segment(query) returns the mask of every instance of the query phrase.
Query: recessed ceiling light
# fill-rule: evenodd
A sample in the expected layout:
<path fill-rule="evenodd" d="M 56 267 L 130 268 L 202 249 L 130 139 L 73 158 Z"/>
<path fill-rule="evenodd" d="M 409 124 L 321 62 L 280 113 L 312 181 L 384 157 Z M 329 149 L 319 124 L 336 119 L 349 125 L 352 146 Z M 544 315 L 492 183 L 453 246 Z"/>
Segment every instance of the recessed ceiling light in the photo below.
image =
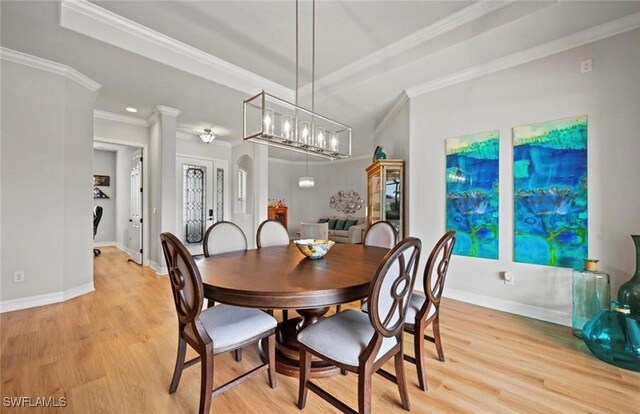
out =
<path fill-rule="evenodd" d="M 135 108 L 131 107 L 127 107 L 125 110 L 128 112 L 132 113 L 136 113 L 139 111 Z"/>

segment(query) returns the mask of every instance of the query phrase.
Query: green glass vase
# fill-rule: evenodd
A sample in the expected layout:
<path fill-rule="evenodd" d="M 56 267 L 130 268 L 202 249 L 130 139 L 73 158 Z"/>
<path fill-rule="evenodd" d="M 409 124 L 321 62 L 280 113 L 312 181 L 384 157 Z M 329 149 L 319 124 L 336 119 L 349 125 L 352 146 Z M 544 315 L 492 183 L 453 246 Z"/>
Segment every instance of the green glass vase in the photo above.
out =
<path fill-rule="evenodd" d="M 618 302 L 623 305 L 627 305 L 629 307 L 631 314 L 640 316 L 640 235 L 631 235 L 632 238 L 635 244 L 636 252 L 636 269 L 632 278 L 621 286 L 618 292 Z"/>

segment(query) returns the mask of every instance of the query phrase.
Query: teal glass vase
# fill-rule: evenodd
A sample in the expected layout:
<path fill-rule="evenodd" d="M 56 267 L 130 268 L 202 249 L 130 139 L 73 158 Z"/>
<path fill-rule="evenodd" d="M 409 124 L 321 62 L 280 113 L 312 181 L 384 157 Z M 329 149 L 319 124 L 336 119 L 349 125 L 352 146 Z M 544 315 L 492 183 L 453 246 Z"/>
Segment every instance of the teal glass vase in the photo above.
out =
<path fill-rule="evenodd" d="M 586 345 L 596 357 L 610 364 L 626 369 L 640 372 L 640 317 L 630 314 L 629 307 L 614 301 L 611 305 L 612 309 L 602 311 L 583 326 L 583 339 Z"/>
<path fill-rule="evenodd" d="M 572 333 L 577 337 L 582 338 L 583 326 L 601 311 L 609 308 L 611 299 L 610 286 L 610 279 L 608 274 L 598 271 L 597 266 L 597 260 L 590 259 L 586 259 L 584 269 L 574 269 L 572 276 Z"/>
<path fill-rule="evenodd" d="M 636 250 L 636 269 L 634 274 L 630 280 L 621 285 L 618 292 L 618 302 L 629 307 L 631 313 L 640 317 L 640 235 L 632 235 Z"/>

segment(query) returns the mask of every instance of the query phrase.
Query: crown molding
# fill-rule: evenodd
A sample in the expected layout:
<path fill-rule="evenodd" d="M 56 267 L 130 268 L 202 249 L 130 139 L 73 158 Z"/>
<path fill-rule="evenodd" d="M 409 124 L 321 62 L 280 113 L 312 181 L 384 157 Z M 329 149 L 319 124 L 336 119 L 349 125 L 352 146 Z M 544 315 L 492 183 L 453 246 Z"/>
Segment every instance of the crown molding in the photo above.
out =
<path fill-rule="evenodd" d="M 635 13 L 567 36 L 507 56 L 451 74 L 435 80 L 416 85 L 405 90 L 406 94 L 411 98 L 430 92 L 517 66 L 562 52 L 609 37 L 640 28 L 640 13 Z"/>
<path fill-rule="evenodd" d="M 173 116 L 176 117 L 180 115 L 182 111 L 178 109 L 166 106 L 160 105 L 156 105 L 153 110 L 153 111 L 163 115 Z"/>
<path fill-rule="evenodd" d="M 148 126 L 154 124 L 159 119 L 160 115 L 164 115 L 176 117 L 180 115 L 181 111 L 178 109 L 165 106 L 161 105 L 156 105 L 152 111 L 151 115 L 147 119 Z"/>
<path fill-rule="evenodd" d="M 396 99 L 390 108 L 383 117 L 379 124 L 375 127 L 374 131 L 374 135 L 377 135 L 397 114 L 401 109 L 405 103 L 409 102 L 409 97 L 405 91 L 402 91 Z"/>
<path fill-rule="evenodd" d="M 48 72 L 63 76 L 77 83 L 93 92 L 99 91 L 101 85 L 87 76 L 72 68 L 66 65 L 55 62 L 14 50 L 4 47 L 0 47 L 0 59 Z"/>
<path fill-rule="evenodd" d="M 269 157 L 268 161 L 280 164 L 291 165 L 315 165 L 319 166 L 326 165 L 331 165 L 350 162 L 354 161 L 358 161 L 372 158 L 372 155 L 360 155 L 345 159 L 339 159 L 332 161 L 312 161 L 307 163 L 306 161 L 293 161 L 277 158 Z"/>
<path fill-rule="evenodd" d="M 94 113 L 94 118 L 96 118 L 118 122 L 147 127 L 149 127 L 149 124 L 147 120 L 140 118 L 124 115 L 114 113 L 96 109 L 93 113 Z"/>
<path fill-rule="evenodd" d="M 268 79 L 151 29 L 98 6 L 85 0 L 62 0 L 60 12 L 60 26 L 150 59 L 200 77 L 251 95 L 263 90 L 290 101 L 294 100 L 294 91 Z"/>
<path fill-rule="evenodd" d="M 517 0 L 503 0 L 497 1 L 481 0 L 433 23 L 401 39 L 358 60 L 316 80 L 316 91 L 329 86 L 374 66 L 382 63 L 394 57 L 419 46 L 435 38 L 458 28 L 515 2 Z M 307 95 L 311 93 L 311 85 L 309 84 L 301 88 L 301 95 Z"/>

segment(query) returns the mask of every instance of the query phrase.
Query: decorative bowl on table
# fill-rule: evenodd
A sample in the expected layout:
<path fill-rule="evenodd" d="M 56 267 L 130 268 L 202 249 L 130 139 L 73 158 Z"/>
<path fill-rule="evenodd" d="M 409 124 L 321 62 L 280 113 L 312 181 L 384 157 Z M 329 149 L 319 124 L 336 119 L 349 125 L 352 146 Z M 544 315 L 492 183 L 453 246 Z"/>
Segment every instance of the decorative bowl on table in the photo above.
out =
<path fill-rule="evenodd" d="M 335 242 L 331 240 L 309 239 L 301 239 L 297 240 L 293 240 L 293 242 L 298 248 L 302 254 L 311 259 L 319 259 L 323 257 L 333 246 Z"/>

